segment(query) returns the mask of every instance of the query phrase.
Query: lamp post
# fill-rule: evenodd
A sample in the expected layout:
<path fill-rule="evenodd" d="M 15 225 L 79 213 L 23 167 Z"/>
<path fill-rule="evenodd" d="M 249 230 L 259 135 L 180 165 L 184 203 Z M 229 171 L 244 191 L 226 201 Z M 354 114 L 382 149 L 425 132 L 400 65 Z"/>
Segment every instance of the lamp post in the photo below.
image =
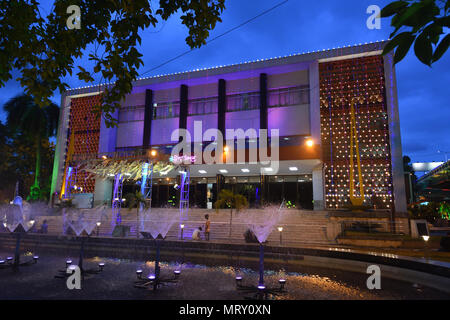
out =
<path fill-rule="evenodd" d="M 279 226 L 281 227 L 278 227 L 278 230 L 280 234 L 280 245 L 282 245 L 282 237 L 283 227 Z"/>
<path fill-rule="evenodd" d="M 96 223 L 97 227 L 97 238 L 99 235 L 99 228 L 101 224 L 101 222 L 100 221 Z"/>
<path fill-rule="evenodd" d="M 428 249 L 428 242 L 430 237 L 427 235 L 423 235 L 422 237 L 425 242 L 425 251 L 424 256 L 425 254 L 425 258 L 428 262 L 428 257 L 427 253 Z"/>
<path fill-rule="evenodd" d="M 181 234 L 181 240 L 183 240 L 183 233 L 185 225 L 184 224 L 180 224 Z"/>

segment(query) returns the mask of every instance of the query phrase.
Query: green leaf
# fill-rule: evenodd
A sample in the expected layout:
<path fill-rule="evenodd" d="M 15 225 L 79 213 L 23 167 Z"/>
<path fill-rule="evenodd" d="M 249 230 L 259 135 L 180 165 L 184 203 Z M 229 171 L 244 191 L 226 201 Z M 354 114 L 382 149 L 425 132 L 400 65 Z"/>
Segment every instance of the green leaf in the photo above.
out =
<path fill-rule="evenodd" d="M 393 15 L 397 13 L 402 9 L 408 6 L 408 2 L 404 1 L 396 1 L 391 3 L 382 9 L 381 12 L 380 16 L 383 17 L 388 17 Z"/>
<path fill-rule="evenodd" d="M 393 50 L 397 47 L 404 41 L 405 41 L 411 37 L 413 37 L 412 33 L 408 32 L 404 32 L 402 33 L 401 33 L 396 36 L 391 40 L 389 42 L 385 47 L 382 54 L 385 55 L 392 51 Z"/>
<path fill-rule="evenodd" d="M 418 36 L 415 42 L 414 49 L 416 55 L 419 60 L 423 63 L 429 66 L 431 66 L 433 54 L 433 49 L 431 44 L 431 40 L 427 37 L 426 33 L 422 33 L 422 34 Z"/>
<path fill-rule="evenodd" d="M 394 55 L 394 64 L 396 64 L 402 60 L 405 57 L 414 41 L 415 37 L 411 34 L 409 34 L 404 37 L 397 48 Z"/>
<path fill-rule="evenodd" d="M 433 55 L 432 62 L 435 62 L 439 60 L 448 49 L 450 45 L 450 34 L 449 34 L 444 37 L 444 38 L 439 44 L 436 49 Z"/>

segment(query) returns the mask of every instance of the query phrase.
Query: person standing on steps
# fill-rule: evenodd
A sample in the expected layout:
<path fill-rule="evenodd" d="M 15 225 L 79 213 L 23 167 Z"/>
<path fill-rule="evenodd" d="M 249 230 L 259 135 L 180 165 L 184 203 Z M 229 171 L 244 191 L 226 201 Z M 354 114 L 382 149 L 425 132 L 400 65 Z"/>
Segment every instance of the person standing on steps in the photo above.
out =
<path fill-rule="evenodd" d="M 206 220 L 205 225 L 205 240 L 209 241 L 210 239 L 210 225 L 209 214 L 206 214 L 205 217 Z"/>

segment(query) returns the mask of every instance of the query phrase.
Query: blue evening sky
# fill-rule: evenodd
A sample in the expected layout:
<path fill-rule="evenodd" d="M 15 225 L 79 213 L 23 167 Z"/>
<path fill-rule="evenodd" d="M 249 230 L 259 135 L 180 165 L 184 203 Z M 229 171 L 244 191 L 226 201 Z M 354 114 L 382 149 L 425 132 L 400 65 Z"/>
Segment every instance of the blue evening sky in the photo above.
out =
<path fill-rule="evenodd" d="M 272 57 L 387 39 L 392 30 L 389 24 L 389 19 L 382 19 L 381 30 L 369 30 L 366 26 L 366 21 L 369 15 L 365 12 L 368 6 L 374 4 L 383 7 L 391 1 L 369 0 L 347 0 L 343 1 L 329 0 L 318 1 L 291 0 L 271 12 L 221 38 L 170 63 L 146 75 L 147 76 L 236 63 L 263 58 Z M 450 50 L 441 60 L 430 68 L 420 63 L 411 51 L 397 67 L 397 78 L 403 153 L 410 156 L 413 161 L 444 161 L 446 156 L 450 156 L 450 112 L 448 87 L 450 83 Z M 139 71 L 142 73 L 189 49 L 184 40 L 187 35 L 187 30 L 177 17 L 172 17 L 169 21 L 161 23 L 154 29 L 149 29 L 143 32 L 142 49 L 144 65 Z M 211 38 L 221 34 L 280 2 L 282 0 L 226 0 L 226 9 L 222 16 L 223 20 L 211 34 Z M 0 89 L 0 106 L 17 94 L 23 91 L 16 81 L 10 81 Z M 74 71 L 74 76 L 64 79 L 72 87 L 83 86 L 87 84 L 78 80 Z M 51 8 L 52 1 L 42 1 L 42 13 L 48 12 Z M 60 104 L 60 93 L 56 91 L 53 98 L 54 103 Z M 0 109 L 0 120 L 5 122 L 5 113 Z M 79 61 L 85 66 L 90 64 L 85 57 Z"/>

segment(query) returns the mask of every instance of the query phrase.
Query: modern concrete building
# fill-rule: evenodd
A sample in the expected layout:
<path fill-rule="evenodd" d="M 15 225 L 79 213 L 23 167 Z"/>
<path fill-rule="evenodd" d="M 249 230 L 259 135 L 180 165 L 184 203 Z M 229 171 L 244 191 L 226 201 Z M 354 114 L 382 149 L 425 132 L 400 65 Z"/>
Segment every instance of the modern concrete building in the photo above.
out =
<path fill-rule="evenodd" d="M 237 163 L 206 164 L 202 162 L 190 166 L 190 202 L 192 206 L 210 207 L 221 188 L 231 188 L 247 197 L 252 206 L 265 202 L 280 203 L 284 198 L 289 206 L 317 210 L 343 208 L 351 204 L 373 205 L 377 208 L 406 212 L 406 207 L 395 71 L 392 55 L 381 56 L 385 42 L 376 42 L 224 66 L 145 78 L 135 81 L 132 92 L 121 102 L 122 106 L 115 115 L 119 121 L 118 127 L 107 128 L 103 120 L 96 119 L 91 109 L 101 98 L 102 86 L 94 86 L 71 89 L 63 93 L 51 192 L 61 193 L 67 173 L 67 153 L 72 150 L 75 168 L 77 158 L 102 158 L 125 160 L 135 154 L 155 150 L 159 156 L 170 154 L 177 141 L 171 141 L 171 135 L 175 129 L 184 128 L 193 133 L 195 122 L 202 124 L 201 134 L 193 136 L 193 145 L 198 144 L 204 148 L 209 144 L 200 138 L 208 129 L 217 128 L 228 139 L 226 129 L 256 129 L 256 134 L 245 139 L 246 159 Z M 98 203 L 111 200 L 113 191 L 113 179 L 99 179 L 79 171 L 74 181 L 78 188 L 71 193 L 80 193 Z M 270 139 L 279 139 L 279 169 L 272 172 L 257 161 L 250 161 L 250 152 L 260 140 L 259 129 L 268 129 Z M 153 174 L 153 206 L 161 206 L 177 199 L 177 192 L 173 186 L 177 183 L 178 169 L 164 174 Z M 124 181 L 123 194 L 138 188 L 135 182 Z M 278 129 L 278 137 L 271 136 L 271 129 Z"/>

